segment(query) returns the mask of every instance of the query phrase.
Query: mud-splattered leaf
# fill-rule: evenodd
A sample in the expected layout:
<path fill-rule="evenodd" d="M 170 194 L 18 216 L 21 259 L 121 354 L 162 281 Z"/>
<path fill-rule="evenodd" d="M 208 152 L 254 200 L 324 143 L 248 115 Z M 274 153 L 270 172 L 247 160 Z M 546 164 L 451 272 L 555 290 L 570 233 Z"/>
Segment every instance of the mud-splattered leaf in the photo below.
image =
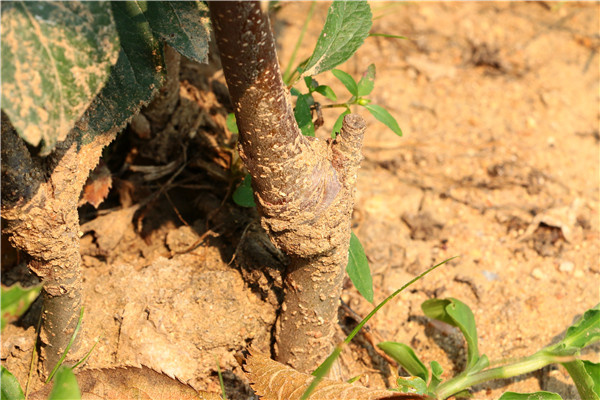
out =
<path fill-rule="evenodd" d="M 48 154 L 57 142 L 63 140 L 103 86 L 108 78 L 111 66 L 117 61 L 119 41 L 109 2 L 41 2 L 3 2 L 1 19 L 2 33 L 1 40 L 2 62 L 1 72 L 2 82 L 2 108 L 8 115 L 21 137 L 33 146 L 41 145 L 41 154 Z"/>
<path fill-rule="evenodd" d="M 370 7 L 366 1 L 345 1 L 337 0 L 330 6 L 326 22 L 317 42 L 315 49 L 304 69 L 302 76 L 314 76 L 321 72 L 327 71 L 341 64 L 351 57 L 362 44 L 367 36 L 372 24 Z"/>
<path fill-rule="evenodd" d="M 272 360 L 267 356 L 256 351 L 252 350 L 246 364 L 246 375 L 250 381 L 252 387 L 263 400 L 298 400 L 315 377 L 308 374 L 301 373 L 289 367 Z M 359 400 L 375 400 L 384 399 L 388 400 L 399 399 L 424 399 L 424 396 L 416 394 L 407 394 L 378 389 L 372 389 L 353 384 L 323 379 L 312 393 L 310 400 L 348 399 Z"/>
<path fill-rule="evenodd" d="M 126 368 L 84 370 L 76 375 L 83 399 L 110 399 L 131 400 L 138 399 L 161 400 L 171 399 L 190 400 L 221 400 L 220 395 L 206 392 L 198 392 L 188 385 L 145 367 L 140 368 L 128 367 Z M 29 399 L 36 400 L 46 399 L 50 389 L 48 385 L 41 390 L 32 394 Z"/>
<path fill-rule="evenodd" d="M 79 388 L 77 380 L 71 368 L 61 366 L 54 377 L 52 388 L 48 400 L 65 400 L 63 399 L 76 400 L 81 399 L 81 392 Z"/>
<path fill-rule="evenodd" d="M 237 187 L 232 196 L 234 202 L 239 205 L 243 207 L 255 207 L 254 194 L 251 184 L 251 177 L 248 173 L 244 178 L 241 184 Z"/>
<path fill-rule="evenodd" d="M 348 262 L 346 270 L 352 282 L 362 296 L 370 302 L 372 303 L 374 295 L 372 277 L 365 252 L 359 240 L 354 233 L 351 233 Z"/>
<path fill-rule="evenodd" d="M 556 393 L 544 391 L 539 391 L 532 393 L 526 393 L 506 392 L 502 394 L 499 400 L 562 400 L 562 397 Z"/>
<path fill-rule="evenodd" d="M 358 96 L 365 96 L 370 94 L 374 88 L 374 84 L 376 72 L 375 64 L 371 64 L 363 74 L 358 84 Z"/>
<path fill-rule="evenodd" d="M 154 34 L 186 57 L 200 63 L 206 63 L 210 36 L 209 25 L 209 13 L 206 4 L 200 1 L 138 1 L 139 6 L 143 9 L 146 17 Z"/>
<path fill-rule="evenodd" d="M 383 123 L 395 133 L 399 136 L 402 136 L 402 132 L 395 118 L 384 108 L 380 106 L 372 104 L 367 104 L 363 106 L 378 120 Z"/>
<path fill-rule="evenodd" d="M 398 378 L 396 383 L 400 391 L 404 393 L 411 393 L 426 394 L 427 390 L 427 384 L 421 377 L 402 377 Z"/>
<path fill-rule="evenodd" d="M 83 144 L 89 143 L 98 135 L 108 132 L 120 131 L 129 120 L 138 112 L 141 107 L 149 102 L 161 86 L 164 76 L 164 66 L 162 45 L 154 36 L 142 11 L 136 2 L 116 2 L 110 2 L 119 35 L 121 39 L 121 48 L 117 62 L 111 69 L 111 74 L 105 86 L 89 107 L 80 121 L 76 124 L 75 128 L 79 142 Z"/>
<path fill-rule="evenodd" d="M 297 99 L 296 106 L 294 110 L 294 115 L 300 129 L 303 135 L 315 137 L 315 129 L 314 124 L 312 120 L 312 115 L 309 102 L 313 97 L 309 94 L 300 94 Z"/>
<path fill-rule="evenodd" d="M 98 165 L 90 174 L 83 189 L 80 205 L 88 203 L 97 208 L 104 200 L 107 196 L 112 185 L 112 178 L 111 173 L 105 163 L 101 162 Z"/>
<path fill-rule="evenodd" d="M 10 319 L 18 317 L 24 313 L 38 296 L 42 286 L 35 286 L 27 288 L 23 288 L 18 283 L 12 286 L 7 288 L 3 286 L 1 288 L 1 326 L 2 330 Z"/>
<path fill-rule="evenodd" d="M 16 378 L 3 366 L 1 368 L 0 393 L 1 399 L 14 400 L 20 400 L 24 399 L 24 394 Z"/>

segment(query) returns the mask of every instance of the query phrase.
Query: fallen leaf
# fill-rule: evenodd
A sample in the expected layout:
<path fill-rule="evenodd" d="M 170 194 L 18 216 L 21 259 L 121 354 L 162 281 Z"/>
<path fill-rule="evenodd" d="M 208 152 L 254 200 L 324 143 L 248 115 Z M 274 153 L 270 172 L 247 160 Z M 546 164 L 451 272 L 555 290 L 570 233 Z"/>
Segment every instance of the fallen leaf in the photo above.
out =
<path fill-rule="evenodd" d="M 272 360 L 267 356 L 255 350 L 251 349 L 245 365 L 246 375 L 256 393 L 263 400 L 298 400 L 315 377 L 311 375 L 299 372 L 287 366 Z M 354 384 L 323 379 L 319 384 L 310 397 L 311 400 L 345 399 L 360 400 L 392 400 L 396 399 L 409 400 L 426 399 L 427 397 L 417 394 L 395 392 L 379 389 L 372 389 Z"/>
<path fill-rule="evenodd" d="M 207 392 L 198 392 L 188 385 L 145 367 L 140 368 L 132 367 L 122 367 L 118 368 L 90 369 L 75 374 L 82 394 L 82 400 L 118 399 L 123 400 L 145 399 L 150 400 L 165 400 L 169 399 L 188 400 L 221 400 L 221 395 Z M 48 384 L 42 389 L 32 394 L 29 398 L 33 400 L 46 400 L 52 388 L 52 384 Z"/>
<path fill-rule="evenodd" d="M 111 173 L 107 166 L 101 161 L 90 174 L 84 186 L 81 199 L 78 206 L 88 203 L 97 208 L 104 200 L 107 196 L 112 185 L 112 180 Z"/>

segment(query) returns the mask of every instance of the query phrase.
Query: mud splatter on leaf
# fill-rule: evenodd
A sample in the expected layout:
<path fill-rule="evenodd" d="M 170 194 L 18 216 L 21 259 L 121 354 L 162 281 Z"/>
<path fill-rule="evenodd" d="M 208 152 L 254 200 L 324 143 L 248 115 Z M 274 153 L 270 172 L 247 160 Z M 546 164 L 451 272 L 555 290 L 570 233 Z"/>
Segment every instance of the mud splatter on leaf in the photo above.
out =
<path fill-rule="evenodd" d="M 1 43 L 2 57 L 2 106 L 21 137 L 33 146 L 41 145 L 41 154 L 48 154 L 57 142 L 63 140 L 103 86 L 109 75 L 110 67 L 117 61 L 119 41 L 109 2 L 7 2 L 3 4 L 1 17 L 2 33 Z"/>

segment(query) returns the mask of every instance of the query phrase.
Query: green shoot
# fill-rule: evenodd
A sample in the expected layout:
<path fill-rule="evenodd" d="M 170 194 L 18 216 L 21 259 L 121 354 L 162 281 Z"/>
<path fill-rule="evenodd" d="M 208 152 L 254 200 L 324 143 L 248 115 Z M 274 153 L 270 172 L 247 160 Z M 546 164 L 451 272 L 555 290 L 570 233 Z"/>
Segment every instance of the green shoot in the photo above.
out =
<path fill-rule="evenodd" d="M 337 345 L 332 352 L 318 368 L 312 373 L 315 377 L 310 384 L 301 397 L 300 400 L 306 400 L 325 376 L 341 353 L 345 345 L 349 343 L 369 320 L 387 303 L 408 287 L 428 274 L 442 265 L 457 257 L 453 257 L 443 261 L 427 270 L 411 280 L 399 289 L 394 292 L 375 307 L 355 328 L 346 338 L 343 342 Z"/>
<path fill-rule="evenodd" d="M 223 400 L 227 400 L 224 382 L 221 370 L 219 361 L 215 354 L 215 361 L 217 368 L 217 372 L 221 389 L 222 395 L 221 395 Z"/>
<path fill-rule="evenodd" d="M 67 355 L 67 354 L 75 340 L 76 337 L 81 327 L 84 311 L 84 306 L 80 310 L 79 319 L 74 331 L 68 344 L 60 359 L 49 375 L 45 382 L 45 383 L 49 383 L 52 379 L 57 371 L 64 361 Z"/>
<path fill-rule="evenodd" d="M 440 378 L 442 371 L 438 362 L 430 362 L 431 378 L 426 392 L 421 392 L 437 399 L 443 399 L 466 392 L 469 387 L 492 380 L 508 378 L 532 372 L 554 363 L 562 363 L 573 379 L 582 399 L 600 400 L 600 364 L 578 359 L 581 349 L 600 340 L 600 304 L 587 311 L 582 317 L 568 329 L 563 339 L 556 344 L 542 349 L 530 356 L 491 368 L 489 360 L 485 355 L 479 356 L 475 323 L 473 314 L 467 305 L 455 299 L 433 299 L 423 302 L 422 309 L 426 315 L 459 328 L 463 334 L 468 346 L 468 357 L 467 368 L 460 374 L 442 383 Z M 410 347 L 401 343 L 385 342 L 377 345 L 401 365 L 405 370 L 418 379 L 425 381 L 429 373 Z M 506 400 L 536 399 L 553 400 L 560 398 L 556 393 L 537 392 L 528 394 L 507 393 L 500 398 Z M 398 383 L 401 390 L 416 390 L 413 381 L 402 381 Z"/>

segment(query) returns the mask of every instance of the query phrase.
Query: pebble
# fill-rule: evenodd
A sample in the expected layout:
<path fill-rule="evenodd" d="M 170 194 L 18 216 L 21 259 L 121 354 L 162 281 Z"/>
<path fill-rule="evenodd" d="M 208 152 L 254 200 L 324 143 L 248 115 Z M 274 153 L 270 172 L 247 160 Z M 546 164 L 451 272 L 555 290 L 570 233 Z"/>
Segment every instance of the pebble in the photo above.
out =
<path fill-rule="evenodd" d="M 559 267 L 559 271 L 564 272 L 572 272 L 574 268 L 574 263 L 570 261 L 564 261 L 560 263 Z"/>
<path fill-rule="evenodd" d="M 538 280 L 542 280 L 546 278 L 546 274 L 539 268 L 534 268 L 531 274 L 534 278 Z"/>

